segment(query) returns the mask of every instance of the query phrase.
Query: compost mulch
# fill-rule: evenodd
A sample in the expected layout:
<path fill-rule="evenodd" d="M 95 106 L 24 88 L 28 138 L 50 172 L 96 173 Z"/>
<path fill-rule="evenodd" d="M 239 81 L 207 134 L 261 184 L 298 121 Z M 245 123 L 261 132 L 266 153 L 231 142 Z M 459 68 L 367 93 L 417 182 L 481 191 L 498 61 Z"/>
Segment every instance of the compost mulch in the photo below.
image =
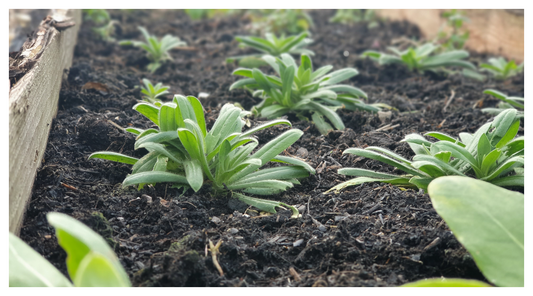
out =
<path fill-rule="evenodd" d="M 169 33 L 187 42 L 187 48 L 172 51 L 173 60 L 151 74 L 144 69 L 149 62 L 140 49 L 100 41 L 92 34 L 90 22 L 84 23 L 80 31 L 72 68 L 62 85 L 57 116 L 52 125 L 48 145 L 36 179 L 20 237 L 66 275 L 66 254 L 58 244 L 53 229 L 46 221 L 45 213 L 55 211 L 68 214 L 80 220 L 104 236 L 115 251 L 135 286 L 396 286 L 428 277 L 456 277 L 485 280 L 468 253 L 433 209 L 429 196 L 425 192 L 378 183 L 349 187 L 337 194 L 324 192 L 349 178 L 336 174 L 339 167 L 356 167 L 400 174 L 394 168 L 373 160 L 342 153 L 348 147 L 382 146 L 410 159 L 413 155 L 407 144 L 400 142 L 406 134 L 439 131 L 456 136 L 461 132 L 473 132 L 492 117 L 480 112 L 480 107 L 494 106 L 498 101 L 482 94 L 483 89 L 494 88 L 510 95 L 524 96 L 523 74 L 504 82 L 489 80 L 483 83 L 456 75 L 411 73 L 402 66 L 381 66 L 357 56 L 366 49 L 383 50 L 392 43 L 421 37 L 419 29 L 408 22 L 380 22 L 380 27 L 368 29 L 366 24 L 346 25 L 329 23 L 333 10 L 310 11 L 316 26 L 312 31 L 315 68 L 330 64 L 336 69 L 355 67 L 360 73 L 347 82 L 366 91 L 370 101 L 389 104 L 399 110 L 381 114 L 340 110 L 346 129 L 322 136 L 313 125 L 294 116 L 287 118 L 305 134 L 284 153 L 306 159 L 318 172 L 284 193 L 267 198 L 298 206 L 303 217 L 291 220 L 289 211 L 281 209 L 274 215 L 260 213 L 229 197 L 213 196 L 207 185 L 196 193 L 161 184 L 138 191 L 131 187 L 122 189 L 121 182 L 131 170 L 131 166 L 102 160 L 86 160 L 92 152 L 106 150 L 141 157 L 146 151 L 133 149 L 135 137 L 121 129 L 128 127 L 150 128 L 150 122 L 131 108 L 142 98 L 138 87 L 143 77 L 170 86 L 171 93 L 196 96 L 202 92 L 210 94 L 201 100 L 205 108 L 208 127 L 212 125 L 222 105 L 228 102 L 239 103 L 247 109 L 260 102 L 244 90 L 229 91 L 229 86 L 240 77 L 231 76 L 237 64 L 225 64 L 225 58 L 253 51 L 238 48 L 232 36 L 249 34 L 246 27 L 250 22 L 240 17 L 192 21 L 180 10 L 111 11 L 112 18 L 120 21 L 116 39 L 143 39 L 136 26 L 144 26 L 152 34 L 159 36 Z M 260 144 L 264 144 L 289 127 L 273 127 L 256 134 Z M 208 251 L 210 240 L 215 244 L 222 240 L 218 260 L 224 274 L 218 272 Z M 478 62 L 488 58 L 486 54 L 472 53 L 473 61 Z M 249 121 L 255 126 L 266 119 L 254 118 Z"/>

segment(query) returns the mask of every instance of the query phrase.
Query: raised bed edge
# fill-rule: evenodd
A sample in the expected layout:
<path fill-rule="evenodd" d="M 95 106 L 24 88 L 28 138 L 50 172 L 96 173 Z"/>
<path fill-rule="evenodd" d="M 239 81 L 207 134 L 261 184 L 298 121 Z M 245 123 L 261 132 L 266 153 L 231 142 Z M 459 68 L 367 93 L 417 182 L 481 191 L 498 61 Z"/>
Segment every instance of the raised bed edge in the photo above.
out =
<path fill-rule="evenodd" d="M 64 74 L 64 69 L 70 68 L 81 22 L 81 9 L 56 9 L 53 15 L 54 19 L 61 20 L 67 17 L 72 18 L 76 25 L 60 33 L 55 28 L 50 42 L 40 58 L 31 70 L 10 90 L 9 105 L 9 230 L 18 236 L 22 224 L 24 213 L 30 197 L 37 170 L 41 164 L 47 143 L 52 121 L 56 115 L 61 84 Z"/>

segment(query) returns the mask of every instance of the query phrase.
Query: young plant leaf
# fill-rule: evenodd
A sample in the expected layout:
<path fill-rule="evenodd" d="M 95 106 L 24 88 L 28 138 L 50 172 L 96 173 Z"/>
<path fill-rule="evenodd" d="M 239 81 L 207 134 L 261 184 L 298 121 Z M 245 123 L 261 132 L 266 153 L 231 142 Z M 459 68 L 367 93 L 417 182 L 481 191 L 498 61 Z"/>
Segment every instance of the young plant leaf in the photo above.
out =
<path fill-rule="evenodd" d="M 469 251 L 480 270 L 489 281 L 498 286 L 524 286 L 524 194 L 507 190 L 483 181 L 465 177 L 450 176 L 437 179 L 431 183 L 428 188 L 429 195 L 436 211 L 446 222 L 458 240 Z"/>

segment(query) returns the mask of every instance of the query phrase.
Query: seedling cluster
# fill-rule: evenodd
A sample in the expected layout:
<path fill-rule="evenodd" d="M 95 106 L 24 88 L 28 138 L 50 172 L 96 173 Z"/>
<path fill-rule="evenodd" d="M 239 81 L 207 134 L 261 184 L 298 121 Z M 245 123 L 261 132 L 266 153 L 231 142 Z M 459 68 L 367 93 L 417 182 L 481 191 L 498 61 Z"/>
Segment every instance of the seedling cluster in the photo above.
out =
<path fill-rule="evenodd" d="M 301 217 L 297 208 L 286 203 L 255 197 L 278 194 L 300 184 L 300 180 L 315 174 L 315 169 L 303 160 L 286 154 L 286 149 L 297 142 L 305 132 L 293 128 L 290 121 L 280 118 L 291 114 L 302 120 L 312 121 L 321 134 L 326 135 L 333 130 L 344 130 L 345 125 L 337 110 L 342 109 L 376 112 L 393 107 L 380 103 L 367 103 L 368 95 L 349 81 L 359 73 L 355 68 L 334 69 L 331 64 L 315 68 L 311 59 L 315 52 L 307 48 L 312 42 L 307 31 L 314 23 L 305 11 L 287 9 L 270 15 L 260 11 L 252 12 L 253 25 L 261 24 L 267 31 L 264 38 L 253 36 L 235 36 L 241 46 L 254 48 L 260 53 L 228 58 L 227 63 L 246 58 L 260 59 L 270 72 L 256 67 L 235 69 L 232 74 L 244 77 L 230 85 L 229 90 L 243 89 L 261 100 L 249 112 L 231 103 L 223 105 L 212 127 L 208 130 L 202 103 L 196 97 L 175 94 L 170 102 L 162 101 L 170 88 L 143 78 L 141 89 L 144 99 L 132 108 L 152 122 L 154 127 L 146 129 L 131 127 L 124 130 L 135 135 L 135 149 L 145 149 L 147 153 L 139 158 L 108 151 L 93 152 L 88 159 L 102 159 L 132 165 L 132 171 L 122 182 L 123 187 L 136 185 L 138 190 L 161 183 L 170 183 L 172 187 L 210 192 L 215 196 L 235 198 L 262 211 L 274 213 L 280 208 L 291 209 L 293 218 Z M 429 193 L 435 208 L 474 257 L 485 276 L 494 284 L 507 285 L 523 284 L 523 274 L 517 273 L 518 280 L 493 272 L 494 266 L 486 267 L 486 259 L 478 253 L 504 256 L 501 250 L 481 247 L 461 238 L 463 233 L 468 237 L 487 233 L 472 234 L 458 216 L 474 216 L 472 223 L 493 223 L 482 212 L 499 218 L 495 200 L 499 198 L 510 199 L 499 203 L 519 214 L 523 196 L 500 187 L 524 187 L 524 136 L 517 136 L 524 116 L 524 98 L 507 96 L 499 91 L 490 89 L 483 92 L 503 101 L 495 108 L 486 108 L 481 111 L 495 115 L 493 120 L 483 125 L 473 134 L 464 132 L 454 136 L 435 131 L 419 134 L 409 134 L 401 141 L 408 144 L 414 154 L 411 160 L 382 147 L 348 148 L 343 153 L 377 160 L 404 173 L 400 174 L 356 168 L 340 168 L 337 174 L 356 177 L 337 185 L 325 192 L 339 192 L 347 187 L 372 182 L 380 182 L 408 188 L 421 189 Z M 67 267 L 72 283 L 18 238 L 10 235 L 10 285 L 74 286 L 130 286 L 129 279 L 112 250 L 102 238 L 79 222 L 63 214 L 52 213 L 47 215 L 48 222 L 55 228 L 59 243 L 68 254 Z M 450 40 L 442 46 L 431 43 L 405 49 L 387 47 L 391 54 L 370 50 L 361 54 L 383 65 L 397 63 L 421 74 L 427 71 L 449 71 L 450 67 L 477 71 L 476 66 L 467 60 L 469 52 L 461 49 L 469 34 L 458 34 L 465 17 L 454 11 L 445 15 L 454 30 Z M 159 39 L 142 27 L 138 27 L 146 41 L 127 40 L 119 43 L 143 48 L 150 62 L 146 70 L 153 73 L 172 57 L 169 50 L 187 44 L 171 34 Z M 500 225 L 503 244 L 508 244 L 511 251 L 523 250 L 523 228 L 513 228 L 513 222 L 523 226 L 523 216 L 518 215 L 510 224 L 502 218 Z M 479 66 L 497 79 L 507 79 L 523 70 L 523 66 L 501 58 L 494 58 Z M 330 21 L 344 23 L 375 20 L 371 10 L 339 10 Z M 286 131 L 261 146 L 253 134 L 273 126 L 285 127 Z M 96 23 L 111 22 L 105 11 L 89 10 L 86 15 Z M 215 10 L 187 10 L 192 19 L 208 18 Z M 253 127 L 248 124 L 251 115 L 271 120 Z M 220 243 L 216 246 L 210 243 L 214 264 Z M 482 200 L 471 188 L 478 188 L 488 199 Z M 28 265 L 40 265 L 43 270 L 29 270 Z M 465 196 L 457 202 L 456 191 Z M 485 202 L 482 211 L 475 208 Z M 480 285 L 475 282 L 462 283 L 466 285 Z M 471 197 L 475 202 L 464 202 Z M 293 56 L 298 56 L 299 66 Z"/>

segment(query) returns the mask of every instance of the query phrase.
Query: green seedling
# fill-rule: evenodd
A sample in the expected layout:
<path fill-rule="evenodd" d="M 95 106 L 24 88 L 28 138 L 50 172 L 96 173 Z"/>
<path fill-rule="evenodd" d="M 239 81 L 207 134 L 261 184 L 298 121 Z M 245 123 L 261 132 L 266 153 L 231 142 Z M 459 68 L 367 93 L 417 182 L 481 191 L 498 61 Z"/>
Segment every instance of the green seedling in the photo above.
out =
<path fill-rule="evenodd" d="M 285 34 L 292 35 L 307 31 L 314 26 L 311 16 L 301 9 L 279 9 L 275 10 L 269 9 L 264 9 L 262 10 L 251 10 L 248 14 L 251 19 L 251 26 L 250 28 L 252 32 L 261 34 L 268 33 L 273 33 L 278 35 Z"/>
<path fill-rule="evenodd" d="M 468 251 L 472 256 L 476 264 L 487 280 L 497 286 L 514 287 L 524 287 L 524 194 L 504 189 L 486 182 L 465 177 L 453 176 L 437 179 L 429 184 L 428 192 L 435 209 L 447 224 L 457 239 Z"/>
<path fill-rule="evenodd" d="M 411 47 L 406 50 L 402 51 L 394 47 L 388 47 L 388 50 L 394 54 L 392 55 L 370 50 L 365 52 L 360 56 L 364 57 L 368 57 L 376 61 L 381 65 L 396 63 L 406 65 L 410 71 L 417 71 L 422 73 L 427 70 L 432 71 L 437 71 L 444 67 L 454 66 L 469 69 L 475 71 L 476 67 L 472 63 L 462 60 L 470 56 L 468 52 L 464 50 L 454 50 L 438 54 L 430 55 L 440 47 L 431 43 L 426 43 L 426 44 L 413 48 Z"/>
<path fill-rule="evenodd" d="M 456 278 L 431 278 L 429 279 L 425 279 L 410 283 L 402 285 L 401 287 L 491 287 L 491 286 L 483 282 L 476 280 L 471 280 Z"/>
<path fill-rule="evenodd" d="M 155 36 L 149 34 L 144 27 L 138 27 L 138 28 L 146 39 L 146 42 L 130 40 L 121 41 L 119 44 L 122 45 L 132 45 L 136 47 L 140 47 L 144 49 L 147 53 L 147 57 L 151 62 L 147 67 L 148 70 L 153 73 L 160 67 L 161 67 L 162 63 L 168 60 L 173 60 L 169 52 L 170 49 L 183 46 L 187 45 L 177 37 L 167 34 L 160 40 Z"/>
<path fill-rule="evenodd" d="M 190 20 L 198 20 L 206 18 L 208 18 L 208 17 L 213 9 L 185 9 L 185 13 L 192 19 Z"/>
<path fill-rule="evenodd" d="M 346 68 L 326 74 L 334 67 L 330 65 L 322 67 L 314 71 L 311 58 L 305 54 L 301 55 L 301 63 L 298 68 L 294 59 L 288 54 L 282 54 L 280 59 L 269 55 L 263 56 L 263 60 L 271 66 L 279 76 L 263 74 L 260 69 L 252 69 L 238 68 L 232 74 L 247 77 L 238 81 L 231 85 L 230 90 L 243 87 L 253 91 L 253 95 L 264 99 L 261 103 L 254 107 L 254 112 L 261 117 L 276 118 L 292 112 L 303 118 L 310 114 L 313 121 L 322 134 L 326 134 L 334 128 L 323 118 L 327 118 L 336 129 L 342 130 L 345 126 L 336 110 L 344 107 L 350 110 L 358 109 L 375 112 L 380 110 L 379 105 L 367 105 L 362 101 L 368 96 L 360 89 L 349 85 L 337 84 L 358 74 L 357 70 L 352 68 Z"/>
<path fill-rule="evenodd" d="M 9 287 L 67 287 L 71 286 L 82 287 L 126 287 L 131 286 L 129 279 L 114 252 L 103 238 L 84 224 L 67 215 L 59 213 L 47 213 L 47 220 L 55 229 L 59 244 L 67 252 L 67 268 L 72 284 L 66 277 L 44 258 L 14 234 L 10 233 L 9 242 Z"/>
<path fill-rule="evenodd" d="M 495 79 L 504 80 L 510 77 L 514 76 L 523 71 L 524 64 L 516 65 L 515 61 L 512 60 L 508 62 L 502 57 L 497 58 L 491 58 L 488 60 L 488 64 L 484 63 L 479 66 L 485 71 L 493 75 Z"/>
<path fill-rule="evenodd" d="M 98 35 L 102 40 L 112 42 L 116 40 L 111 36 L 115 34 L 115 26 L 119 24 L 116 20 L 112 20 L 102 27 L 92 28 L 92 31 Z"/>
<path fill-rule="evenodd" d="M 111 19 L 107 10 L 103 9 L 83 9 L 84 17 L 84 19 L 88 21 L 92 21 L 95 25 L 103 25 L 108 23 Z"/>
<path fill-rule="evenodd" d="M 464 12 L 453 9 L 454 10 L 443 12 L 441 16 L 445 19 L 447 24 L 451 31 L 449 35 L 442 27 L 438 34 L 438 38 L 442 44 L 442 48 L 446 50 L 458 50 L 464 48 L 464 46 L 469 37 L 469 32 L 462 29 L 463 23 L 469 21 Z"/>
<path fill-rule="evenodd" d="M 185 13 L 193 20 L 209 19 L 218 16 L 227 16 L 238 13 L 242 10 L 239 9 L 185 9 Z"/>
<path fill-rule="evenodd" d="M 372 9 L 337 9 L 336 13 L 333 17 L 329 19 L 329 22 L 346 24 L 350 25 L 355 23 L 364 22 L 368 22 L 368 29 L 380 26 L 376 20 L 375 11 Z"/>
<path fill-rule="evenodd" d="M 163 95 L 170 93 L 167 90 L 170 88 L 167 86 L 162 86 L 162 83 L 159 83 L 154 86 L 152 84 L 148 79 L 143 79 L 144 87 L 141 86 L 141 93 L 143 93 L 144 94 L 143 99 L 148 102 L 160 106 L 161 102 L 158 98 L 159 97 Z"/>
<path fill-rule="evenodd" d="M 104 9 L 85 9 L 83 11 L 85 15 L 85 20 L 91 21 L 96 25 L 102 25 L 99 27 L 95 27 L 91 29 L 100 38 L 105 41 L 116 41 L 112 36 L 115 32 L 115 27 L 119 22 L 111 19 L 108 12 Z"/>
<path fill-rule="evenodd" d="M 191 188 L 196 192 L 206 183 L 210 183 L 216 194 L 229 192 L 234 197 L 261 210 L 276 213 L 275 207 L 285 206 L 293 210 L 293 217 L 298 217 L 298 209 L 283 203 L 251 197 L 244 194 L 270 195 L 279 193 L 299 183 L 297 179 L 306 177 L 316 172 L 308 164 L 301 160 L 279 154 L 299 139 L 304 132 L 297 129 L 288 130 L 263 146 L 253 154 L 250 153 L 260 144 L 251 136 L 256 132 L 272 126 L 282 124 L 290 126 L 290 122 L 285 120 L 274 120 L 242 132 L 248 112 L 229 104 L 223 106 L 218 117 L 210 131 L 207 131 L 202 105 L 198 99 L 191 96 L 187 97 L 176 95 L 171 103 L 164 103 L 160 107 L 147 103 L 140 103 L 132 107 L 156 124 L 158 128 L 145 130 L 130 128 L 125 130 L 137 135 L 135 149 L 144 148 L 150 152 L 140 159 L 117 153 L 104 151 L 91 154 L 88 158 L 100 158 L 133 165 L 132 172 L 123 182 L 123 186 L 139 184 L 141 189 L 144 184 L 152 184 L 164 182 L 170 182 L 179 187 Z M 290 165 L 259 169 L 270 162 L 282 163 Z"/>
<path fill-rule="evenodd" d="M 524 136 L 515 138 L 519 129 L 520 121 L 514 109 L 507 109 L 501 113 L 491 122 L 487 123 L 478 129 L 474 134 L 464 133 L 459 134 L 460 140 L 439 132 L 430 132 L 425 134 L 440 141 L 430 142 L 420 135 L 416 134 L 407 135 L 403 141 L 408 143 L 415 155 L 411 161 L 386 149 L 371 146 L 364 149 L 356 148 L 347 149 L 343 152 L 377 160 L 393 166 L 407 174 L 401 176 L 356 168 L 345 168 L 337 170 L 339 174 L 358 177 L 342 183 L 327 191 L 339 191 L 346 187 L 371 182 L 380 182 L 407 187 L 416 187 L 426 190 L 429 183 L 434 179 L 448 175 L 471 176 L 499 186 L 524 186 Z"/>
<path fill-rule="evenodd" d="M 259 37 L 247 36 L 238 36 L 234 38 L 239 41 L 241 46 L 248 46 L 262 53 L 259 54 L 247 55 L 231 57 L 226 60 L 227 63 L 231 63 L 236 60 L 240 60 L 244 58 L 259 58 L 265 54 L 268 54 L 277 57 L 284 53 L 293 54 L 301 54 L 314 55 L 313 51 L 303 48 L 312 43 L 312 39 L 306 38 L 309 34 L 305 32 L 298 35 L 290 36 L 286 38 L 284 37 L 277 38 L 274 34 L 270 33 L 265 34 L 266 40 Z"/>
<path fill-rule="evenodd" d="M 491 89 L 487 89 L 483 93 L 491 95 L 497 98 L 502 101 L 497 105 L 497 108 L 484 108 L 480 111 L 495 115 L 499 114 L 503 111 L 507 109 L 517 109 L 517 115 L 520 119 L 524 117 L 524 98 L 516 97 L 510 97 L 496 90 Z"/>

